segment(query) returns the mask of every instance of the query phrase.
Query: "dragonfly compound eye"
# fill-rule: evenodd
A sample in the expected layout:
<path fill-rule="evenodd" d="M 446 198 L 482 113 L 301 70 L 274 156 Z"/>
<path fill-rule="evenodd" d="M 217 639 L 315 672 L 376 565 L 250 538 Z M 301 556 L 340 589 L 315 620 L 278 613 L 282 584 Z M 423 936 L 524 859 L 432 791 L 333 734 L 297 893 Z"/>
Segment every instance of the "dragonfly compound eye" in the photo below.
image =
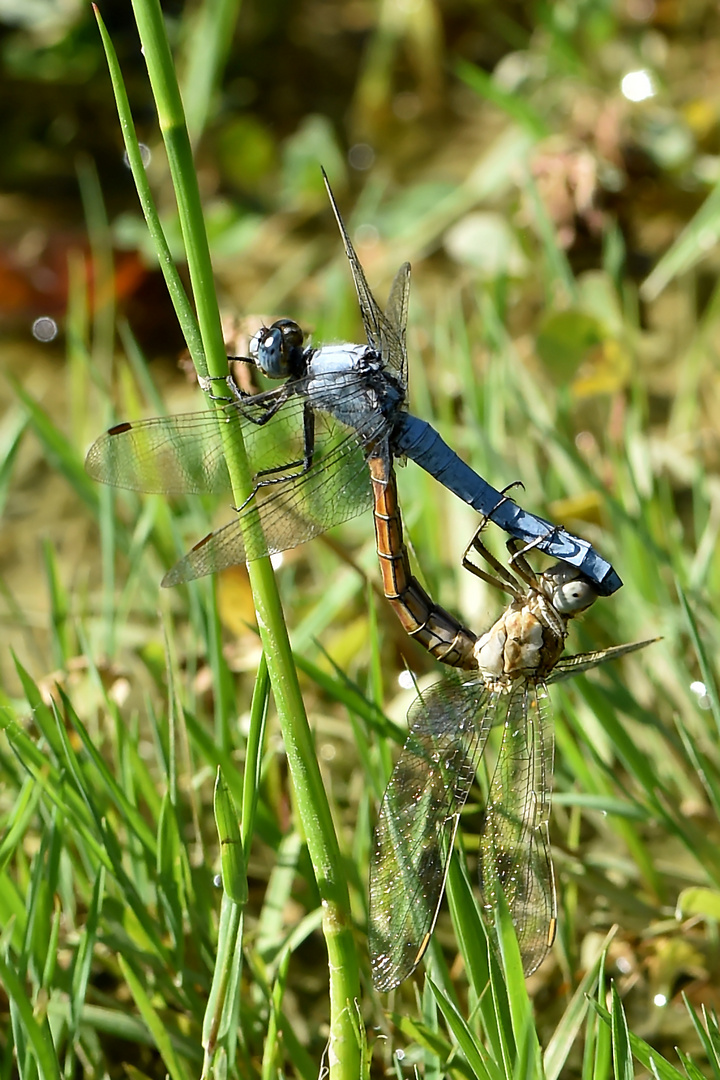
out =
<path fill-rule="evenodd" d="M 272 325 L 271 329 L 279 329 L 282 335 L 285 349 L 289 352 L 293 349 L 302 347 L 303 339 L 303 332 L 300 326 L 293 320 L 285 318 L 275 321 Z"/>
<path fill-rule="evenodd" d="M 557 613 L 564 615 L 575 615 L 592 605 L 599 594 L 590 581 L 577 569 L 564 563 L 558 563 L 545 572 L 544 577 L 549 587 L 548 594 Z"/>
<path fill-rule="evenodd" d="M 250 352 L 258 367 L 268 378 L 285 378 L 292 373 L 292 351 L 302 345 L 302 332 L 298 324 L 288 319 L 277 320 L 270 328 L 259 330 L 251 344 Z"/>
<path fill-rule="evenodd" d="M 595 600 L 598 594 L 589 581 L 583 579 L 573 580 L 558 585 L 553 594 L 553 605 L 560 614 L 573 615 L 588 608 Z"/>

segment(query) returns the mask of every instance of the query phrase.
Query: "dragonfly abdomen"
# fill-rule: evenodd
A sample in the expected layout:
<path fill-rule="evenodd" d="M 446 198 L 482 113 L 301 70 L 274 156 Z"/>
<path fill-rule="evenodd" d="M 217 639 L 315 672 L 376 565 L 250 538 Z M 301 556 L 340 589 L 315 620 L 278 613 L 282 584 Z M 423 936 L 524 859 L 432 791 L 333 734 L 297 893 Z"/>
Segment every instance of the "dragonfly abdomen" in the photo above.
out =
<path fill-rule="evenodd" d="M 408 456 L 457 496 L 525 545 L 539 546 L 548 554 L 577 568 L 589 577 L 600 595 L 609 595 L 623 585 L 612 566 L 597 553 L 588 542 L 569 533 L 565 529 L 527 512 L 488 483 L 456 454 L 429 423 L 409 414 L 401 412 L 394 423 L 392 433 L 392 449 L 395 454 Z"/>
<path fill-rule="evenodd" d="M 411 572 L 407 551 L 404 542 L 394 472 L 386 456 L 373 456 L 368 459 L 374 495 L 374 514 L 377 548 L 385 596 L 393 606 L 405 630 L 439 660 L 452 666 L 474 670 L 478 664 L 473 653 L 478 637 L 448 612 L 434 603 Z"/>

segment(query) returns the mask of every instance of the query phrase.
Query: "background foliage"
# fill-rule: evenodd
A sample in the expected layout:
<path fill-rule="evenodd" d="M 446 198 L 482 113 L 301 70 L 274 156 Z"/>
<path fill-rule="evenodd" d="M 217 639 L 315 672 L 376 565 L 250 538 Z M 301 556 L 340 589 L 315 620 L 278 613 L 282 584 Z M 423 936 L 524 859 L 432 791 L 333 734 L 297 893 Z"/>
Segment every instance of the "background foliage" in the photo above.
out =
<path fill-rule="evenodd" d="M 570 639 L 575 650 L 661 634 L 664 641 L 627 663 L 555 691 L 558 751 L 552 834 L 562 913 L 558 946 L 528 985 L 548 1076 L 718 1075 L 718 1030 L 712 1019 L 718 983 L 720 712 L 713 676 L 718 649 L 718 302 L 716 281 L 720 155 L 717 8 L 704 0 L 494 4 L 424 0 L 222 4 L 163 4 L 188 113 L 221 301 L 239 352 L 259 317 L 294 316 L 319 340 L 355 338 L 361 330 L 347 270 L 318 176 L 325 164 L 372 285 L 383 298 L 396 267 L 409 258 L 414 276 L 409 335 L 411 406 L 497 487 L 521 477 L 524 504 L 586 536 L 618 567 L 626 588 L 591 611 Z M 266 690 L 245 569 L 169 594 L 157 589 L 164 568 L 230 510 L 199 499 L 175 503 L 100 490 L 81 470 L 87 444 L 114 419 L 199 408 L 199 392 L 177 361 L 183 346 L 137 207 L 96 25 L 83 5 L 5 2 L 0 8 L 3 103 L 0 119 L 0 303 L 4 372 L 0 442 L 2 696 L 0 894 L 3 1072 L 198 1073 L 220 920 L 219 849 L 211 796 L 218 763 L 239 806 L 250 719 L 262 715 Z M 438 997 L 420 973 L 388 1002 L 371 991 L 365 949 L 367 859 L 374 815 L 391 760 L 386 716 L 401 723 L 412 694 L 397 682 L 407 663 L 424 686 L 440 674 L 378 598 L 371 521 L 360 519 L 285 557 L 277 573 L 351 894 L 373 1075 L 538 1075 L 526 1028 L 503 1006 L 500 974 L 487 995 L 472 965 L 474 947 L 442 915 L 428 962 Z M 316 891 L 275 715 L 269 703 L 249 861 L 243 961 L 231 1065 L 242 1076 L 317 1075 L 328 1034 L 328 972 Z M 418 571 L 433 596 L 480 630 L 497 615 L 497 600 L 458 568 L 475 516 L 411 465 L 400 474 L 401 499 Z M 179 252 L 179 230 L 147 78 L 128 4 L 100 8 L 119 57 L 165 230 Z M 471 892 L 481 796 L 463 819 L 463 857 L 454 867 L 452 918 L 458 928 L 475 912 Z M 30 333 L 38 316 L 56 318 L 61 336 L 42 345 Z M 644 71 L 654 94 L 634 102 L 625 76 Z M 615 925 L 601 973 L 595 961 Z"/>

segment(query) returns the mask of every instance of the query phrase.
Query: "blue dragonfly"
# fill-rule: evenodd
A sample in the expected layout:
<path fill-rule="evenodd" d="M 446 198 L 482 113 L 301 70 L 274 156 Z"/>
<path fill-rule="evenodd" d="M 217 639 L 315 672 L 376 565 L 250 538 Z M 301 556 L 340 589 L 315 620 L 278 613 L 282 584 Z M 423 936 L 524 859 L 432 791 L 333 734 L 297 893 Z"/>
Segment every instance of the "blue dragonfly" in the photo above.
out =
<path fill-rule="evenodd" d="M 390 468 L 395 458 L 409 457 L 456 494 L 527 547 L 539 549 L 580 569 L 603 596 L 613 593 L 623 584 L 612 566 L 585 541 L 527 511 L 486 482 L 456 455 L 431 425 L 408 413 L 406 334 L 411 265 L 400 266 L 383 312 L 373 297 L 324 172 L 326 189 L 338 224 L 357 293 L 367 342 L 315 346 L 307 343 L 297 322 L 280 319 L 254 337 L 245 359 L 269 379 L 283 380 L 281 386 L 250 395 L 228 375 L 229 394 L 221 409 L 117 424 L 93 443 L 87 455 L 86 469 L 93 478 L 117 486 L 155 494 L 226 493 L 232 489 L 224 452 L 227 443 L 243 442 L 252 475 L 252 491 L 229 524 L 205 537 L 165 575 L 162 584 L 170 587 L 258 557 L 292 548 L 372 507 L 373 502 L 368 462 L 378 458 Z"/>

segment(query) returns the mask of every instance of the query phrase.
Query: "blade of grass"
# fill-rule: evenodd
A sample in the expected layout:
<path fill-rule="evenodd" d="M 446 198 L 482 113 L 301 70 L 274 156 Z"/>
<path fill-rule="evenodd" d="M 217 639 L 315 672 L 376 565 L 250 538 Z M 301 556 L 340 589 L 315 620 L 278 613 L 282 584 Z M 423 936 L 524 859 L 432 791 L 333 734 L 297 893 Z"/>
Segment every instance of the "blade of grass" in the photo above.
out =
<path fill-rule="evenodd" d="M 237 21 L 241 0 L 206 0 L 196 8 L 185 9 L 185 28 L 181 68 L 185 69 L 181 82 L 182 99 L 186 104 L 187 127 L 193 144 L 197 143 L 206 126 L 212 96 L 219 84 L 233 37 L 233 30 Z"/>
<path fill-rule="evenodd" d="M 191 1074 L 183 1065 L 176 1052 L 162 1017 L 156 1010 L 140 979 L 124 956 L 118 955 L 117 960 L 140 1014 L 154 1038 L 155 1045 L 172 1080 L 190 1080 Z"/>
<path fill-rule="evenodd" d="M 233 902 L 242 906 L 247 902 L 248 893 L 246 864 L 235 805 L 229 788 L 225 782 L 220 769 L 217 771 L 214 798 L 214 809 L 219 841 L 221 846 L 221 857 L 223 888 Z"/>
<path fill-rule="evenodd" d="M 698 1036 L 700 1043 L 704 1050 L 712 1069 L 715 1080 L 720 1080 L 720 1055 L 717 1047 L 711 1038 L 709 1024 L 707 1032 L 704 1028 L 696 1012 L 687 996 L 683 992 L 683 1000 L 695 1030 Z"/>
<path fill-rule="evenodd" d="M 239 993 L 242 964 L 242 945 L 244 924 L 243 907 L 247 899 L 247 872 L 244 853 L 249 851 L 254 831 L 261 758 L 269 688 L 267 666 L 263 654 L 258 672 L 253 697 L 242 790 L 242 824 L 237 826 L 231 787 L 223 782 L 225 787 L 226 817 L 225 831 L 233 840 L 227 855 L 223 847 L 223 882 L 224 890 L 220 937 L 212 985 L 203 1025 L 203 1043 L 205 1054 L 203 1075 L 210 1073 L 219 1041 L 223 1040 L 223 1049 L 229 1060 L 234 1060 L 234 1048 L 240 1004 Z M 235 888 L 228 887 L 233 880 L 237 881 Z M 218 782 L 222 773 L 218 765 Z"/>
<path fill-rule="evenodd" d="M 277 974 L 270 1001 L 270 1013 L 263 1051 L 263 1057 L 261 1069 L 261 1080 L 272 1080 L 280 1074 L 281 1064 L 281 1042 L 278 1038 L 278 1032 L 281 1009 L 287 978 L 291 956 L 289 949 L 284 955 L 279 965 Z"/>
<path fill-rule="evenodd" d="M 6 412 L 0 427 L 0 517 L 3 513 L 17 456 L 28 421 L 20 410 L 13 409 Z"/>
<path fill-rule="evenodd" d="M 583 1057 L 583 1080 L 605 1080 L 610 1075 L 611 1061 L 611 1035 L 608 1025 L 603 1022 L 599 1016 L 595 1008 L 588 1018 L 587 1030 Z M 599 972 L 597 992 L 597 1000 L 602 1001 L 606 1000 L 605 958 L 603 956 Z M 594 1003 L 591 998 L 589 1003 L 592 1007 Z"/>
<path fill-rule="evenodd" d="M 158 263 L 164 277 L 190 353 L 197 368 L 205 374 L 203 343 L 197 321 L 175 265 L 160 220 L 148 180 L 116 52 L 97 7 L 93 5 L 104 49 L 129 164 L 142 209 L 158 258 Z"/>
<path fill-rule="evenodd" d="M 717 185 L 675 241 L 658 262 L 640 287 L 640 294 L 647 303 L 655 300 L 671 281 L 681 274 L 686 272 L 708 253 L 720 235 L 720 185 Z"/>
<path fill-rule="evenodd" d="M 324 927 L 329 956 L 331 1012 L 330 1052 L 331 1076 L 357 1076 L 359 1049 L 348 1013 L 348 1003 L 359 997 L 359 977 L 351 923 L 349 898 L 338 843 L 315 755 L 312 737 L 308 726 L 273 572 L 268 559 L 259 559 L 248 566 L 262 639 L 304 829 L 325 912 Z M 173 181 L 204 352 L 199 363 L 199 376 L 226 377 L 227 365 L 213 283 L 212 268 L 189 138 L 160 6 L 155 0 L 135 0 L 133 6 Z M 239 446 L 231 447 L 228 441 L 225 450 L 237 506 L 251 490 L 247 461 Z"/>
<path fill-rule="evenodd" d="M 82 1019 L 82 1011 L 85 1001 L 93 957 L 93 952 L 97 938 L 99 920 L 105 893 L 105 871 L 101 867 L 94 884 L 92 898 L 85 923 L 74 959 L 72 971 L 72 991 L 70 1000 L 71 1010 L 71 1045 L 76 1041 Z"/>
<path fill-rule="evenodd" d="M 497 1073 L 489 1069 L 486 1064 L 486 1053 L 483 1046 L 479 1043 L 458 1009 L 447 997 L 440 988 L 428 979 L 431 988 L 448 1027 L 458 1044 L 478 1080 L 497 1080 Z"/>
<path fill-rule="evenodd" d="M 75 492 L 92 511 L 96 513 L 99 499 L 96 485 L 85 472 L 77 451 L 54 423 L 48 414 L 15 378 L 7 376 L 17 396 L 25 408 L 31 425 L 41 443 L 48 460 L 54 469 L 66 478 Z"/>
<path fill-rule="evenodd" d="M 717 686 L 711 665 L 693 613 L 686 596 L 680 584 L 676 582 L 678 596 L 685 619 L 687 629 L 694 647 L 717 731 L 720 732 L 720 698 L 718 694 Z"/>
<path fill-rule="evenodd" d="M 204 1053 L 202 1076 L 206 1077 L 212 1074 L 217 1057 L 216 1052 L 219 1046 L 222 1053 L 228 1052 L 223 1042 L 227 1039 L 231 1049 L 235 1041 L 237 1028 L 236 1021 L 239 1008 L 239 988 L 242 960 L 243 910 L 241 906 L 233 902 L 227 893 L 223 892 L 213 981 L 209 995 L 203 1023 L 202 1042 Z"/>
<path fill-rule="evenodd" d="M 39 1076 L 44 1080 L 61 1080 L 61 1074 L 47 1016 L 40 1023 L 35 1019 L 33 1007 L 13 966 L 7 963 L 5 957 L 0 957 L 0 978 L 10 999 L 22 1022 L 25 1036 L 36 1060 Z M 17 1032 L 17 1025 L 14 1021 L 13 1028 Z"/>
<path fill-rule="evenodd" d="M 620 1029 L 617 1033 L 618 1041 L 622 1044 L 621 1061 L 624 1065 L 628 1060 L 626 1056 L 629 1049 L 645 1068 L 650 1070 L 661 1080 L 688 1080 L 683 1074 L 673 1066 L 656 1050 L 644 1040 L 628 1031 L 624 1011 L 618 996 L 614 1015 L 596 1001 L 590 1003 L 605 1023 L 612 1036 L 613 1054 L 616 1046 L 616 1033 L 613 1023 L 614 1018 L 617 1027 L 624 1030 L 627 1040 Z M 632 1077 L 632 1062 L 630 1058 L 630 1072 L 628 1076 Z M 619 1075 L 615 1065 L 615 1077 Z M 622 1016 L 618 1016 L 618 1011 L 622 1011 Z"/>
<path fill-rule="evenodd" d="M 492 996 L 487 993 L 489 982 L 488 942 L 471 886 L 460 858 L 455 852 L 451 860 L 446 887 L 451 915 L 468 978 L 478 1000 L 480 1014 L 491 1050 L 496 1060 L 500 1059 L 502 1052 L 502 1043 L 498 1027 L 498 1017 L 493 1008 Z"/>
<path fill-rule="evenodd" d="M 633 1068 L 628 1025 L 624 1010 L 614 982 L 611 987 L 611 1023 L 613 1058 L 614 1074 L 616 1080 L 633 1080 Z"/>
<path fill-rule="evenodd" d="M 520 95 L 506 90 L 489 74 L 476 65 L 458 60 L 455 65 L 455 71 L 459 78 L 477 94 L 503 110 L 523 129 L 535 140 L 543 139 L 550 134 L 550 130 L 540 114 Z"/>
<path fill-rule="evenodd" d="M 601 946 L 596 959 L 586 972 L 576 989 L 562 1017 L 548 1043 L 544 1055 L 544 1067 L 547 1080 L 557 1080 L 566 1064 L 568 1056 L 580 1034 L 581 1026 L 587 1015 L 590 1007 L 589 996 L 596 988 L 600 972 L 603 967 L 608 947 L 616 932 L 616 928 L 611 928 Z"/>

